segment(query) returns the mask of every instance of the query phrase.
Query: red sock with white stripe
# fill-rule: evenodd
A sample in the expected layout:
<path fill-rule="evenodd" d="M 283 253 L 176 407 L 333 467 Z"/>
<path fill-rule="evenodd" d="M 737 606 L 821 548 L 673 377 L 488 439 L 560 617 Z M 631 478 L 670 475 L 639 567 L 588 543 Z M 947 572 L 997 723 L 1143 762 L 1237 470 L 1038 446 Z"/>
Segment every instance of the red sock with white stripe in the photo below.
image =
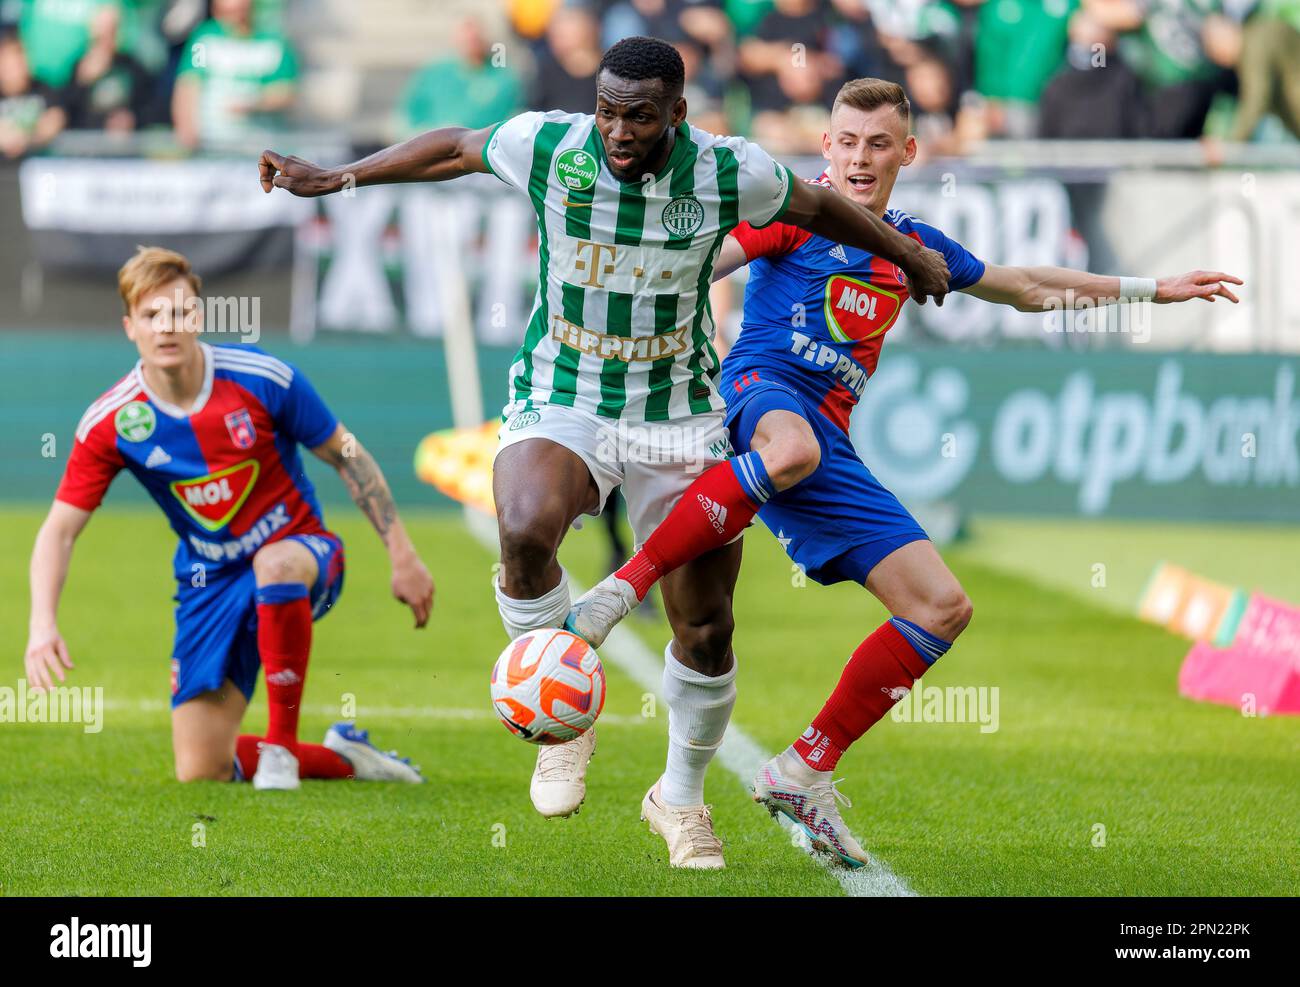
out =
<path fill-rule="evenodd" d="M 925 659 L 911 639 L 912 629 L 921 630 L 910 622 L 894 618 L 880 626 L 855 649 L 830 696 L 805 733 L 790 748 L 809 766 L 820 771 L 832 771 L 842 754 L 901 699 L 933 662 Z M 922 643 L 938 651 L 938 644 L 946 651 L 947 643 L 926 634 L 934 644 Z"/>
<path fill-rule="evenodd" d="M 774 491 L 758 453 L 753 451 L 710 467 L 689 486 L 665 519 L 647 538 L 643 546 L 614 574 L 633 586 L 639 600 L 643 599 L 653 583 L 678 567 L 707 552 L 727 544 L 743 530 Z"/>
<path fill-rule="evenodd" d="M 307 587 L 299 583 L 280 583 L 259 587 L 256 594 L 258 622 L 257 641 L 266 682 L 269 713 L 266 742 L 282 746 L 296 754 L 299 717 L 312 636 L 312 616 Z"/>
<path fill-rule="evenodd" d="M 351 763 L 340 754 L 322 745 L 303 743 L 298 743 L 299 777 L 303 779 L 342 779 L 354 777 L 355 773 Z M 250 735 L 241 735 L 237 738 L 236 755 L 241 779 L 251 780 L 256 771 L 259 754 L 258 745 L 267 742 L 267 738 Z"/>

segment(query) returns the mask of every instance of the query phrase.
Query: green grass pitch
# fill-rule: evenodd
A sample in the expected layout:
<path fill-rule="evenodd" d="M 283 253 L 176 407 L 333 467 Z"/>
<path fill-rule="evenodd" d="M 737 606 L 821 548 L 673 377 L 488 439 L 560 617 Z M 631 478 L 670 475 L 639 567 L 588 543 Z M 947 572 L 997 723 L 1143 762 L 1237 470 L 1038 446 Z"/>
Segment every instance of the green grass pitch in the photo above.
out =
<path fill-rule="evenodd" d="M 69 683 L 104 687 L 104 730 L 87 735 L 79 725 L 0 724 L 0 894 L 89 894 L 838 895 L 843 889 L 750 802 L 739 780 L 715 763 L 707 789 L 729 864 L 723 873 L 674 873 L 661 842 L 638 821 L 639 800 L 663 766 L 666 716 L 644 716 L 642 690 L 613 667 L 586 806 L 570 820 L 543 820 L 532 811 L 526 792 L 534 753 L 495 722 L 487 701 L 487 670 L 504 643 L 491 592 L 491 559 L 453 515 L 414 515 L 409 526 L 439 585 L 432 628 L 413 633 L 407 612 L 389 598 L 383 552 L 355 512 L 335 507 L 329 518 L 348 543 L 348 581 L 337 610 L 317 625 L 303 719 L 303 738 L 317 740 L 350 694 L 378 743 L 414 757 L 430 780 L 424 787 L 308 781 L 298 793 L 258 793 L 246 785 L 173 781 L 167 708 L 172 538 L 156 513 L 111 507 L 92 522 L 78 547 L 60 619 L 77 666 Z M 1242 533 L 1214 528 L 991 522 L 946 555 L 975 602 L 976 617 L 967 634 L 924 680 L 926 685 L 998 687 L 999 729 L 985 734 L 975 724 L 883 722 L 844 758 L 838 771 L 855 806 L 845 814 L 865 845 L 920 895 L 1294 894 L 1299 886 L 1300 722 L 1288 717 L 1256 718 L 1178 698 L 1175 675 L 1188 644 L 1125 615 L 1155 560 L 1195 562 L 1210 577 L 1260 579 L 1262 588 L 1294 599 L 1299 535 L 1289 528 Z M 784 746 L 808 723 L 854 647 L 884 616 L 860 587 L 793 586 L 790 564 L 765 528 L 749 532 L 737 606 L 738 703 L 734 721 L 770 751 Z M 0 686 L 17 687 L 26 628 L 26 563 L 40 511 L 10 506 L 0 511 L 0 621 L 11 657 Z M 598 576 L 605 550 L 595 525 L 566 543 L 563 561 L 586 584 Z M 668 638 L 661 621 L 631 623 L 655 654 Z M 255 732 L 266 723 L 260 686 L 247 725 Z M 1107 586 L 1093 586 L 1091 564 L 1109 561 Z"/>

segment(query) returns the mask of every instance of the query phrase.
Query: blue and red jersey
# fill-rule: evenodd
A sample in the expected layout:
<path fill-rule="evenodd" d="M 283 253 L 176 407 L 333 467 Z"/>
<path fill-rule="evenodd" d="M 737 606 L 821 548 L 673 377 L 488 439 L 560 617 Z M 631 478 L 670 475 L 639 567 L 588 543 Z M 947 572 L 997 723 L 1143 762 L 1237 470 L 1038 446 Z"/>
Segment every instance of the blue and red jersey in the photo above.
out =
<path fill-rule="evenodd" d="M 885 334 L 895 324 L 909 296 L 903 271 L 895 265 L 866 251 L 848 247 L 793 226 L 777 222 L 758 230 L 742 222 L 732 232 L 749 259 L 750 276 L 745 291 L 741 335 L 724 360 L 720 389 L 729 405 L 742 397 L 746 387 L 758 380 L 772 378 L 792 388 L 846 433 L 850 415 L 878 361 Z M 986 265 L 936 228 L 920 222 L 900 210 L 888 210 L 883 218 L 895 229 L 944 254 L 950 273 L 949 289 L 958 291 L 981 280 Z M 830 185 L 825 173 L 816 183 Z"/>
<path fill-rule="evenodd" d="M 152 394 L 138 365 L 89 407 L 77 428 L 76 438 L 56 499 L 88 511 L 98 507 L 116 474 L 129 469 L 163 511 L 180 541 L 173 561 L 177 579 L 189 579 L 193 564 L 201 563 L 209 569 L 248 563 L 261 546 L 291 535 L 324 534 L 323 516 L 312 484 L 304 471 L 297 446 L 316 447 L 329 439 L 339 424 L 305 376 L 288 364 L 252 347 L 201 344 L 206 372 L 199 397 L 187 412 Z"/>

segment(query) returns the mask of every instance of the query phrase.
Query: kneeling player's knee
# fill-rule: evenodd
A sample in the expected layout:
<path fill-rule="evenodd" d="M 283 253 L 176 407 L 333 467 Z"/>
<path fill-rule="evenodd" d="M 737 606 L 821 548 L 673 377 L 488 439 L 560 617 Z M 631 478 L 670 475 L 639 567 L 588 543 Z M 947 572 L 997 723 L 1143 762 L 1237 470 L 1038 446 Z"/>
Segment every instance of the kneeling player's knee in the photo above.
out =
<path fill-rule="evenodd" d="M 183 783 L 199 781 L 230 781 L 233 776 L 233 764 L 220 764 L 206 759 L 178 760 L 175 765 L 176 780 Z"/>

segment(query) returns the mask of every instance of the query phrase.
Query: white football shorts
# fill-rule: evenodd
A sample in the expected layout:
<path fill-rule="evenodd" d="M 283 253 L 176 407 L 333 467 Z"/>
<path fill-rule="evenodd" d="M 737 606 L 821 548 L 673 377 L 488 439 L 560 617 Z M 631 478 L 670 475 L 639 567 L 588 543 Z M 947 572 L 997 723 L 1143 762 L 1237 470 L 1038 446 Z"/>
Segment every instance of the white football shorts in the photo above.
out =
<path fill-rule="evenodd" d="M 590 514 L 598 517 L 613 489 L 621 484 L 637 546 L 662 522 L 692 482 L 706 469 L 731 457 L 733 452 L 721 410 L 668 421 L 650 422 L 609 419 L 563 405 L 539 404 L 530 409 L 518 411 L 501 424 L 497 452 L 530 438 L 546 438 L 572 451 L 584 461 L 599 490 L 598 506 Z"/>

